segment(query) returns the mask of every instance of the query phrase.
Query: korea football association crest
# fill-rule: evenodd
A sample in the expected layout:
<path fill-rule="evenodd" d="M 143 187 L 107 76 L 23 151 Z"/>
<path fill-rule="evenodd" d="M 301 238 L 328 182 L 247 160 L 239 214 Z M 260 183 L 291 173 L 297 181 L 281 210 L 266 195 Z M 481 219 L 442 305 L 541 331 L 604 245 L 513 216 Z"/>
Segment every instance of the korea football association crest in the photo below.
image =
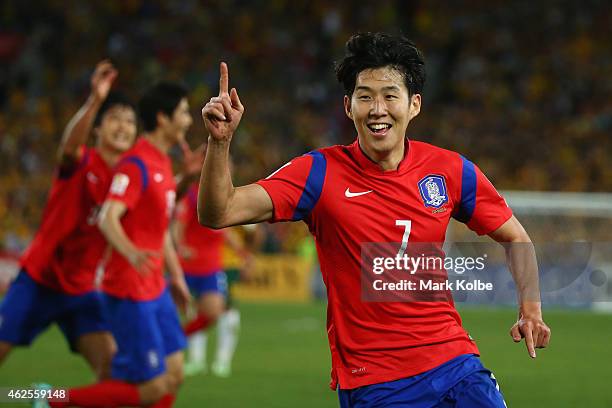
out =
<path fill-rule="evenodd" d="M 428 175 L 418 182 L 419 191 L 426 207 L 440 208 L 439 207 L 448 202 L 447 188 L 444 176 L 438 175 Z"/>

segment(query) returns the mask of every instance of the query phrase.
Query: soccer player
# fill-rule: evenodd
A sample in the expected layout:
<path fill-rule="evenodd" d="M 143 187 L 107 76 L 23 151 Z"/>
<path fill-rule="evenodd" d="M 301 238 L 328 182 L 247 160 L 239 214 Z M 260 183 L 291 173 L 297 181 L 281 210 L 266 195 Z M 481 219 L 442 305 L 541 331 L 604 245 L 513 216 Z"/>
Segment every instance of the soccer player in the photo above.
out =
<path fill-rule="evenodd" d="M 14 345 L 30 345 L 33 339 L 53 322 L 58 323 L 72 351 L 79 352 L 86 360 L 98 378 L 107 378 L 110 373 L 110 364 L 115 347 L 103 310 L 100 296 L 95 287 L 96 268 L 106 248 L 106 242 L 96 224 L 96 216 L 112 180 L 112 167 L 116 165 L 121 155 L 131 147 L 136 136 L 136 115 L 132 104 L 123 96 L 110 90 L 118 72 L 109 61 L 102 61 L 96 67 L 91 79 L 91 91 L 88 99 L 67 125 L 58 151 L 59 161 L 39 230 L 21 259 L 21 271 L 11 286 L 0 308 L 0 362 L 4 359 Z M 84 146 L 92 130 L 96 137 L 95 147 Z"/>
<path fill-rule="evenodd" d="M 189 294 L 179 262 L 168 231 L 169 222 L 174 209 L 175 195 L 175 183 L 168 151 L 172 146 L 183 141 L 187 130 L 192 122 L 185 89 L 178 84 L 162 82 L 149 89 L 139 102 L 139 112 L 144 132 L 132 149 L 125 154 L 117 167 L 107 196 L 100 213 L 99 226 L 113 249 L 106 264 L 102 286 L 109 315 L 111 330 L 116 340 L 118 350 L 112 362 L 112 380 L 69 390 L 70 402 L 50 402 L 51 407 L 72 406 L 96 407 L 151 406 L 158 408 L 171 407 L 182 378 L 183 351 L 185 339 L 170 291 L 178 304 L 183 307 L 189 300 Z M 165 264 L 170 274 L 168 288 L 163 273 Z"/>
<path fill-rule="evenodd" d="M 344 105 L 346 114 L 354 123 L 358 137 L 351 145 L 322 148 L 293 159 L 264 180 L 242 187 L 233 187 L 228 166 L 229 146 L 244 111 L 235 88 L 229 89 L 227 64 L 221 63 L 220 93 L 203 107 L 202 114 L 208 133 L 208 150 L 201 176 L 198 213 L 201 223 L 214 228 L 264 221 L 305 221 L 315 238 L 322 272 L 328 295 L 328 334 L 332 358 L 332 390 L 337 388 L 341 407 L 401 406 L 420 407 L 503 407 L 505 403 L 493 376 L 480 362 L 478 349 L 461 325 L 461 321 L 452 301 L 426 302 L 365 302 L 360 297 L 360 252 L 362 244 L 371 242 L 442 243 L 451 215 L 479 234 L 487 234 L 506 247 L 507 260 L 519 293 L 519 318 L 510 331 L 515 342 L 524 337 L 529 355 L 535 359 L 535 349 L 548 345 L 551 332 L 542 319 L 535 254 L 517 243 L 530 243 L 530 238 L 490 182 L 475 165 L 457 153 L 406 138 L 406 131 L 410 121 L 419 114 L 425 77 L 424 60 L 419 50 L 407 38 L 379 33 L 366 33 L 352 36 L 347 43 L 345 57 L 337 66 L 336 73 L 345 90 Z"/>
<path fill-rule="evenodd" d="M 178 203 L 172 230 L 182 268 L 188 285 L 196 300 L 196 316 L 184 326 L 185 335 L 188 336 L 189 350 L 189 361 L 185 367 L 185 374 L 190 375 L 205 371 L 206 330 L 226 313 L 228 290 L 228 281 L 222 265 L 222 257 L 224 245 L 228 245 L 244 258 L 249 256 L 232 230 L 215 230 L 199 225 L 197 218 L 197 205 L 198 183 L 194 183 Z M 232 311 L 222 322 L 222 327 L 219 327 L 220 341 L 217 347 L 224 352 L 216 353 L 222 358 L 215 362 L 213 372 L 225 376 L 229 375 L 229 366 L 236 340 L 237 311 Z"/>
<path fill-rule="evenodd" d="M 232 288 L 240 281 L 250 279 L 255 260 L 253 254 L 260 249 L 263 238 L 263 232 L 255 223 L 232 228 L 226 229 L 228 237 L 236 242 L 232 245 L 228 245 L 224 253 L 224 269 L 227 279 L 227 293 L 224 311 L 218 319 L 217 324 L 217 338 L 215 356 L 211 366 L 211 371 L 215 376 L 226 378 L 231 376 L 233 358 L 238 342 L 241 324 L 241 314 L 236 301 L 232 293 Z"/>

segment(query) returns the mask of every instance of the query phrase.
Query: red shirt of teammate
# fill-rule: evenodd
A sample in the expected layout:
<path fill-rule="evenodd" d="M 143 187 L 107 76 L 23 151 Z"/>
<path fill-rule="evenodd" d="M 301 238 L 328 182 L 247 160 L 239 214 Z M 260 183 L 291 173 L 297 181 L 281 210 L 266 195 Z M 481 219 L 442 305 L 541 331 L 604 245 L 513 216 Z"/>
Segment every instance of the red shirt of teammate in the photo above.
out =
<path fill-rule="evenodd" d="M 189 256 L 181 254 L 180 259 L 181 265 L 186 274 L 196 276 L 206 276 L 219 271 L 222 269 L 222 250 L 225 240 L 225 232 L 221 230 L 216 230 L 201 226 L 198 221 L 197 216 L 197 206 L 198 184 L 194 183 L 189 189 L 186 195 L 181 199 L 177 205 L 176 218 L 183 223 L 184 227 L 183 239 L 181 244 L 190 250 Z"/>
<path fill-rule="evenodd" d="M 70 166 L 60 168 L 54 178 L 48 201 L 43 214 L 41 225 L 31 244 L 21 259 L 21 263 L 27 272 L 36 282 L 64 293 L 75 295 L 86 293 L 94 290 L 95 273 L 96 267 L 102 256 L 106 247 L 106 241 L 97 227 L 97 214 L 108 190 L 112 175 L 112 170 L 94 148 L 84 148 L 81 161 Z"/>
<path fill-rule="evenodd" d="M 174 208 L 176 189 L 170 158 L 144 138 L 140 138 L 131 150 L 127 152 L 117 167 L 107 198 L 123 202 L 128 210 L 121 219 L 122 227 L 133 243 L 139 248 L 157 251 L 160 255 L 156 260 L 157 264 L 151 273 L 144 274 L 139 272 L 117 251 L 113 250 L 105 268 L 105 274 L 102 287 L 104 292 L 112 296 L 140 301 L 150 300 L 159 297 L 166 286 L 163 274 L 163 249 L 164 237 Z"/>

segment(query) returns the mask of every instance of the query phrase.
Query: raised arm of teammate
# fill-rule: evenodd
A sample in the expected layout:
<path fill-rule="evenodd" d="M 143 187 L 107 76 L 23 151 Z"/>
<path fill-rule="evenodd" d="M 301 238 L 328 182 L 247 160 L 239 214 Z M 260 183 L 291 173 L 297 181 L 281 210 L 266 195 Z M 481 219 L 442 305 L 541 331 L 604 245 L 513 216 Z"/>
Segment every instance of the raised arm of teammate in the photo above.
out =
<path fill-rule="evenodd" d="M 84 104 L 69 122 L 64 131 L 58 151 L 58 157 L 62 165 L 80 160 L 82 152 L 81 146 L 85 144 L 91 131 L 96 115 L 101 105 L 107 97 L 113 83 L 118 74 L 111 62 L 106 59 L 98 63 L 91 77 L 91 91 L 89 96 Z"/>
<path fill-rule="evenodd" d="M 156 251 L 138 248 L 129 238 L 122 226 L 120 220 L 127 210 L 126 204 L 118 200 L 107 199 L 104 203 L 100 212 L 98 226 L 109 243 L 121 254 L 141 273 L 148 274 L 155 268 L 154 258 L 159 258 L 162 254 Z"/>
<path fill-rule="evenodd" d="M 202 110 L 202 116 L 206 127 L 209 133 L 207 152 L 201 174 L 198 198 L 198 219 L 201 224 L 216 229 L 234 225 L 259 222 L 270 219 L 273 215 L 273 203 L 263 187 L 253 184 L 241 187 L 234 187 L 231 178 L 229 163 L 229 149 L 231 140 L 244 112 L 244 108 L 234 87 L 229 90 L 229 77 L 227 65 L 222 62 L 220 66 L 220 91 L 218 96 L 211 98 Z"/>
<path fill-rule="evenodd" d="M 510 330 L 510 335 L 516 343 L 524 337 L 529 356 L 536 358 L 535 348 L 545 348 L 550 341 L 551 331 L 542 318 L 537 261 L 534 247 L 529 236 L 518 220 L 513 216 L 508 220 L 501 227 L 489 234 L 489 236 L 504 246 L 506 254 L 506 260 L 516 285 L 518 294 L 519 312 L 517 321 Z"/>

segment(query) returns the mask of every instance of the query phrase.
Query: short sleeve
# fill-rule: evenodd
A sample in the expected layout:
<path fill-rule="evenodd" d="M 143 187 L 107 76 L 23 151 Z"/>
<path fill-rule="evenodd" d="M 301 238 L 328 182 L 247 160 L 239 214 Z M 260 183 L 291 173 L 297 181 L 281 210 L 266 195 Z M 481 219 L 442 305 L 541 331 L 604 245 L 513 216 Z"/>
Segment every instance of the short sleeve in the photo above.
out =
<path fill-rule="evenodd" d="M 464 223 L 472 230 L 480 235 L 488 234 L 494 231 L 504 224 L 512 215 L 512 212 L 504 198 L 500 195 L 492 184 L 479 168 L 467 159 L 462 157 L 461 199 L 455 207 L 453 217 L 459 221 Z"/>
<path fill-rule="evenodd" d="M 136 157 L 129 157 L 122 160 L 117 167 L 106 199 L 116 200 L 123 202 L 128 209 L 133 209 L 136 204 L 147 187 L 148 181 L 146 166 L 140 158 Z"/>
<path fill-rule="evenodd" d="M 92 149 L 84 146 L 80 146 L 77 156 L 80 158 L 77 160 L 69 160 L 66 162 L 62 163 L 58 166 L 57 171 L 56 178 L 59 180 L 67 180 L 73 177 L 78 171 L 83 169 L 89 164 L 91 157 L 92 153 Z"/>
<path fill-rule="evenodd" d="M 286 221 L 296 221 L 305 219 L 313 209 L 320 198 L 325 178 L 327 163 L 324 155 L 316 150 L 290 161 L 264 179 L 256 182 L 265 189 L 273 202 L 274 212 L 271 222 Z"/>

